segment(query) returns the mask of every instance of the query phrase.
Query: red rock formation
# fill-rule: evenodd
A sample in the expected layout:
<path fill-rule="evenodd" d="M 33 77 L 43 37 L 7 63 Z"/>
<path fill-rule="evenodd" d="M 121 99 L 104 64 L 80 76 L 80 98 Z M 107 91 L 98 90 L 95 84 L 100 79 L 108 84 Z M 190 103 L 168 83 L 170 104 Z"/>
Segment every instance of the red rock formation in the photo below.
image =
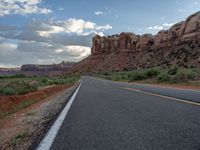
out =
<path fill-rule="evenodd" d="M 97 35 L 93 39 L 93 43 L 91 55 L 76 65 L 75 70 L 86 71 L 106 71 L 111 70 L 115 71 L 120 70 L 129 70 L 139 68 L 143 68 L 161 65 L 179 65 L 187 67 L 200 67 L 200 11 L 188 17 L 184 22 L 178 23 L 174 25 L 168 30 L 164 31 L 164 30 L 155 35 L 147 34 L 140 36 L 133 33 L 121 33 L 120 35 L 106 36 L 101 37 Z"/>
<path fill-rule="evenodd" d="M 67 73 L 71 73 L 72 72 L 73 64 L 74 66 L 75 62 L 67 62 L 63 61 L 62 63 L 58 64 L 45 65 L 33 64 L 25 64 L 21 66 L 21 71 L 19 72 L 28 76 L 43 76 L 50 75 L 48 76 L 59 75 L 63 73 L 63 72 Z"/>

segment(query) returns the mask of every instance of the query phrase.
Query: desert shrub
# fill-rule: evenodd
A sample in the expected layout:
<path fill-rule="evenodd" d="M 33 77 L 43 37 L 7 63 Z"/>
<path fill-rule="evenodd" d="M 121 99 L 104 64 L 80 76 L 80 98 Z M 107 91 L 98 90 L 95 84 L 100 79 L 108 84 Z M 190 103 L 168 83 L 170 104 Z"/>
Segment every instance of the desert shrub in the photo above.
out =
<path fill-rule="evenodd" d="M 26 94 L 27 93 L 36 91 L 38 88 L 38 84 L 33 84 L 31 85 L 25 82 L 19 86 L 16 90 L 16 93 L 19 95 Z"/>
<path fill-rule="evenodd" d="M 161 70 L 160 68 L 156 67 L 154 68 L 153 68 L 146 70 L 146 76 L 149 78 L 155 77 L 160 74 Z"/>
<path fill-rule="evenodd" d="M 56 84 L 64 84 L 65 82 L 65 80 L 63 79 L 55 79 L 54 82 Z"/>
<path fill-rule="evenodd" d="M 0 76 L 0 79 L 6 79 L 9 78 L 7 79 L 12 78 L 23 78 L 27 77 L 23 74 L 16 74 L 14 75 L 6 75 Z"/>
<path fill-rule="evenodd" d="M 128 75 L 126 74 L 122 74 L 121 77 L 122 80 L 128 80 Z"/>
<path fill-rule="evenodd" d="M 177 66 L 173 66 L 168 70 L 168 74 L 171 75 L 175 75 L 178 71 L 178 67 Z"/>
<path fill-rule="evenodd" d="M 1 89 L 0 92 L 4 95 L 20 95 L 35 91 L 38 89 L 38 85 L 37 83 L 30 85 L 32 84 L 26 83 L 26 82 L 22 80 L 23 81 L 16 81 L 10 82 Z"/>
<path fill-rule="evenodd" d="M 27 100 L 22 102 L 15 106 L 14 107 L 13 112 L 15 112 L 27 107 L 28 106 L 36 102 L 36 100 L 30 99 L 31 100 Z"/>
<path fill-rule="evenodd" d="M 2 89 L 2 93 L 7 96 L 14 95 L 16 92 L 14 88 L 10 87 L 6 87 Z"/>
<path fill-rule="evenodd" d="M 13 146 L 15 146 L 20 143 L 20 141 L 24 139 L 27 135 L 27 132 L 22 132 L 20 133 L 19 133 L 12 139 L 10 144 Z"/>
<path fill-rule="evenodd" d="M 173 77 L 173 81 L 176 82 L 185 82 L 189 80 L 193 80 L 199 77 L 199 73 L 196 71 L 192 69 L 179 69 L 179 70 L 175 76 Z"/>
<path fill-rule="evenodd" d="M 164 72 L 160 73 L 157 77 L 157 81 L 160 82 L 169 82 L 170 81 L 170 77 L 167 72 Z"/>
<path fill-rule="evenodd" d="M 104 73 L 102 74 L 106 76 L 110 74 L 108 72 L 104 72 L 106 73 Z"/>
<path fill-rule="evenodd" d="M 44 79 L 41 79 L 40 83 L 42 84 L 40 85 L 48 85 L 48 79 L 46 78 L 42 78 Z"/>
<path fill-rule="evenodd" d="M 122 80 L 122 79 L 120 75 L 112 75 L 112 80 L 114 81 L 118 81 Z"/>
<path fill-rule="evenodd" d="M 52 85 L 55 84 L 53 79 L 49 79 L 48 81 L 48 85 Z"/>
<path fill-rule="evenodd" d="M 13 78 L 23 78 L 27 77 L 23 74 L 17 74 L 9 77 Z"/>
<path fill-rule="evenodd" d="M 131 74 L 129 74 L 129 81 L 134 81 L 147 79 L 147 76 L 145 72 L 141 71 L 137 72 L 135 72 Z"/>
<path fill-rule="evenodd" d="M 74 76 L 76 77 L 71 77 L 65 78 L 64 82 L 67 83 L 73 83 L 77 81 L 78 79 L 79 81 L 79 76 Z"/>

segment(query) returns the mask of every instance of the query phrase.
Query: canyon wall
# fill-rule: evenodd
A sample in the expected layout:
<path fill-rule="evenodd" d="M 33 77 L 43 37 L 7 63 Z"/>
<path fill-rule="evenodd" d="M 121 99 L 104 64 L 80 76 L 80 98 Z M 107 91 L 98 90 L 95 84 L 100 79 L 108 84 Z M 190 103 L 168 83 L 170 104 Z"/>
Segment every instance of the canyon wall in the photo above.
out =
<path fill-rule="evenodd" d="M 172 26 L 169 30 L 164 30 L 159 32 L 155 35 L 148 34 L 142 35 L 137 35 L 133 33 L 121 33 L 120 35 L 104 36 L 103 37 L 96 35 L 93 39 L 93 45 L 91 50 L 91 54 L 92 55 L 75 65 L 74 71 L 84 72 L 113 71 L 134 70 L 132 69 L 146 68 L 156 66 L 162 66 L 177 65 L 185 67 L 200 67 L 200 11 L 188 17 L 185 21 L 176 24 Z"/>

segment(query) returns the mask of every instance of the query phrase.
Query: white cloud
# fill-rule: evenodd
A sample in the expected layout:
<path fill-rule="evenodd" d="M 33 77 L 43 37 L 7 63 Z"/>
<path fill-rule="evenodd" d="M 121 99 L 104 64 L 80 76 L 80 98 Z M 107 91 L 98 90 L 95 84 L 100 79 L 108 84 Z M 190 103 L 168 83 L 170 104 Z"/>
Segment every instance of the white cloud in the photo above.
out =
<path fill-rule="evenodd" d="M 101 15 L 105 14 L 101 11 L 97 11 L 93 13 L 96 15 Z"/>
<path fill-rule="evenodd" d="M 175 24 L 173 23 L 163 23 L 162 25 L 158 25 L 152 26 L 145 28 L 148 30 L 162 30 L 167 29 L 173 25 Z"/>
<path fill-rule="evenodd" d="M 112 29 L 112 26 L 108 24 L 104 25 L 97 25 L 96 23 L 88 21 L 85 21 L 81 19 L 77 19 L 71 18 L 65 21 L 58 21 L 41 24 L 48 30 L 39 30 L 37 31 L 40 36 L 48 37 L 52 35 L 52 34 L 63 33 L 71 33 L 84 36 L 88 35 L 94 33 L 92 34 L 97 34 L 103 31 L 107 30 Z"/>
<path fill-rule="evenodd" d="M 152 27 L 147 27 L 147 29 L 152 30 L 163 30 L 163 26 L 160 26 L 156 25 Z"/>
<path fill-rule="evenodd" d="M 53 63 L 58 63 L 64 60 L 71 61 L 79 61 L 89 55 L 91 51 L 92 37 L 96 34 L 103 36 L 105 31 L 113 28 L 108 24 L 103 25 L 99 25 L 93 22 L 80 19 L 71 18 L 66 20 L 61 21 L 49 20 L 39 20 L 35 19 L 28 21 L 25 25 L 20 27 L 5 25 L 0 25 L 0 64 L 6 64 L 19 66 L 20 65 L 30 63 L 44 63 L 48 64 Z"/>
<path fill-rule="evenodd" d="M 52 12 L 52 10 L 46 8 L 42 8 L 37 5 L 42 2 L 40 1 L 42 0 L 0 0 L 0 16 L 2 16 L 14 14 L 26 15 L 29 14 L 47 14 Z"/>
<path fill-rule="evenodd" d="M 108 24 L 107 24 L 103 26 L 96 26 L 96 28 L 94 29 L 99 30 L 104 30 L 102 31 L 106 30 L 113 29 L 111 28 L 113 27 Z"/>
<path fill-rule="evenodd" d="M 163 27 L 170 27 L 174 25 L 176 23 L 165 23 L 164 22 Z"/>
<path fill-rule="evenodd" d="M 97 25 L 96 23 L 88 21 L 85 21 L 81 19 L 76 19 L 72 18 L 67 20 L 62 21 L 46 20 L 40 20 L 34 19 L 30 21 L 29 21 L 22 27 L 18 27 L 6 25 L 0 25 L 0 36 L 9 39 L 13 39 L 27 41 L 32 41 L 50 43 L 57 43 L 67 45 L 73 44 L 74 45 L 91 46 L 92 37 L 96 34 L 103 36 L 105 31 L 113 28 L 112 27 L 112 26 L 108 24 L 104 25 Z"/>
<path fill-rule="evenodd" d="M 80 60 L 90 55 L 91 51 L 91 48 L 90 47 L 78 46 L 66 46 L 67 51 L 73 53 L 80 56 L 77 57 L 78 60 Z"/>
<path fill-rule="evenodd" d="M 23 41 L 18 44 L 13 44 L 8 42 L 0 44 L 0 66 L 2 67 L 15 66 L 19 66 L 23 64 L 35 63 L 36 64 L 46 64 L 59 63 L 63 61 L 79 61 L 83 59 L 89 55 L 91 50 L 90 47 L 80 46 L 74 45 L 68 46 L 53 44 L 34 42 L 27 41 Z"/>
<path fill-rule="evenodd" d="M 38 34 L 43 37 L 48 37 L 52 34 L 63 32 L 65 30 L 61 27 L 57 26 L 50 26 L 50 30 L 46 31 L 37 31 Z"/>

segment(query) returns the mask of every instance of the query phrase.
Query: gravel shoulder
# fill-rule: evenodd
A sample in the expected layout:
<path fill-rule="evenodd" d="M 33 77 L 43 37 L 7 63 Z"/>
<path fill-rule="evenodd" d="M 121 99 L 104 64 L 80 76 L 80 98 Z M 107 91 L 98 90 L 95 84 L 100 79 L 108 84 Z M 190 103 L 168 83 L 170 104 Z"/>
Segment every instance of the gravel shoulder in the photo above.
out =
<path fill-rule="evenodd" d="M 77 83 L 71 87 L 61 92 L 55 94 L 55 95 L 48 97 L 43 100 L 28 107 L 10 116 L 0 120 L 0 149 L 5 150 L 15 149 L 16 150 L 23 150 L 32 149 L 36 148 L 37 144 L 41 141 L 45 134 L 51 126 L 57 116 L 68 101 L 71 96 L 79 84 Z"/>

